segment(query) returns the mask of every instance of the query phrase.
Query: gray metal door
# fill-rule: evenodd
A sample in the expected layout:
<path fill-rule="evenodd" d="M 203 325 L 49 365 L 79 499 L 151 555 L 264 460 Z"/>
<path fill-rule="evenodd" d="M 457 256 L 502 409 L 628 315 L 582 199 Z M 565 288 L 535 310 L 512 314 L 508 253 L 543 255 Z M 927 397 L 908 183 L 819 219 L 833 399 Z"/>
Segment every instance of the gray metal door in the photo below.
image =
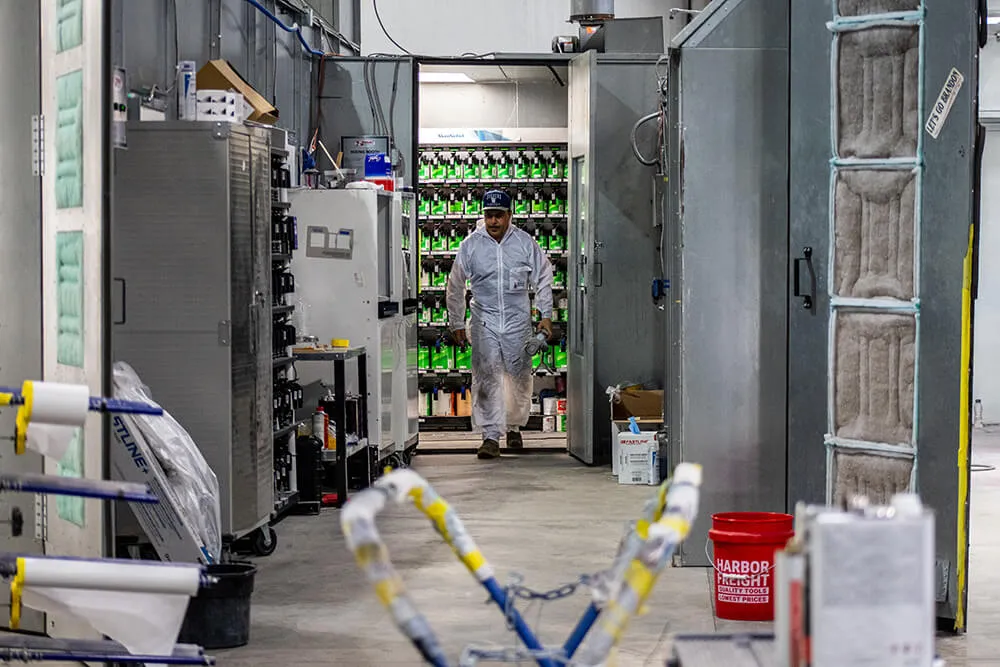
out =
<path fill-rule="evenodd" d="M 938 618 L 960 630 L 964 625 L 967 554 L 968 450 L 972 259 L 975 245 L 973 196 L 977 164 L 975 0 L 914 0 L 888 24 L 875 2 L 855 3 L 850 17 L 837 16 L 830 3 L 792 2 L 791 47 L 794 62 L 790 90 L 790 246 L 788 462 L 788 501 L 840 503 L 859 493 L 880 504 L 897 492 L 917 492 L 936 513 Z"/>
<path fill-rule="evenodd" d="M 39 3 L 0 3 L 0 61 L 19 64 L 0 69 L 0 89 L 24 93 L 0 95 L 0 112 L 5 121 L 0 127 L 0 142 L 5 147 L 0 153 L 0 173 L 4 174 L 0 191 L 4 204 L 0 208 L 0 279 L 5 287 L 0 292 L 0 385 L 19 386 L 24 379 L 40 379 L 42 370 L 41 238 L 41 180 L 32 174 L 30 159 L 32 152 L 32 117 L 40 114 Z M 22 537 L 12 537 L 9 526 L 0 524 L 0 539 L 8 552 L 30 554 L 42 552 L 42 540 L 35 537 L 35 498 L 28 494 L 0 493 L 0 519 L 8 519 L 17 507 L 25 517 Z M 30 451 L 17 457 L 8 443 L 0 452 L 0 469 L 5 473 L 42 473 L 42 457 Z M 24 630 L 40 632 L 45 631 L 44 616 L 25 607 L 20 626 Z M 14 432 L 16 409 L 4 409 L 0 415 L 0 432 L 8 435 Z M 7 606 L 9 587 L 5 587 L 0 604 Z M 7 626 L 7 614 L 1 624 Z"/>
<path fill-rule="evenodd" d="M 568 369 L 567 393 L 569 409 L 568 422 L 568 449 L 573 456 L 588 464 L 594 462 L 594 427 L 592 413 L 594 401 L 593 324 L 591 297 L 593 287 L 594 219 L 596 192 L 592 157 L 594 152 L 594 133 L 591 125 L 596 105 L 594 78 L 596 67 L 596 54 L 592 51 L 576 57 L 570 63 L 569 86 L 569 277 Z"/>

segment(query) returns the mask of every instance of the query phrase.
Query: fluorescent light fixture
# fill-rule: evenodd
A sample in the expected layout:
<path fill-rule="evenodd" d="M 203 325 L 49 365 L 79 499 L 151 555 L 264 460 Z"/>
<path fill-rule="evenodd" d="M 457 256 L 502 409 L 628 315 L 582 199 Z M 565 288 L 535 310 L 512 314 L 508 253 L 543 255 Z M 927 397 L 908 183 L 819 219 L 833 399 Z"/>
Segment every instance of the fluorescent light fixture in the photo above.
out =
<path fill-rule="evenodd" d="M 424 83 L 474 83 L 475 81 L 465 73 L 457 72 L 419 72 L 419 82 Z"/>
<path fill-rule="evenodd" d="M 1000 15 L 996 16 L 988 16 L 987 19 L 987 23 L 990 25 L 996 25 L 1000 24 Z"/>

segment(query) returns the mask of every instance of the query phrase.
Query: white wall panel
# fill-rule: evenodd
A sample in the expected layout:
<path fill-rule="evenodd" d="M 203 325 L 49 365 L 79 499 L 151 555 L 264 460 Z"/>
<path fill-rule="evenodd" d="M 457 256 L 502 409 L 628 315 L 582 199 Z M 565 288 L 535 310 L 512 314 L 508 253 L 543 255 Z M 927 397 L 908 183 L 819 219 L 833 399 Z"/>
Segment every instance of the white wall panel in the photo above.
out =
<path fill-rule="evenodd" d="M 974 398 L 982 402 L 983 421 L 988 424 L 1000 423 L 1000 262 L 996 261 L 1000 254 L 1000 128 L 988 132 L 983 161 L 982 171 L 981 220 L 979 245 L 979 287 L 975 313 L 973 391 Z"/>
<path fill-rule="evenodd" d="M 465 53 L 503 52 L 512 53 L 551 53 L 551 39 L 557 35 L 577 34 L 577 26 L 568 23 L 570 0 L 505 0 L 501 3 L 491 0 L 378 0 L 379 13 L 387 30 L 399 44 L 416 55 L 455 56 Z M 663 16 L 665 40 L 669 38 L 684 26 L 683 16 L 671 21 L 667 17 L 670 7 L 687 7 L 687 0 L 617 0 L 616 16 L 620 18 Z M 379 25 L 371 2 L 362 2 L 361 39 L 363 53 L 402 53 L 387 38 Z"/>

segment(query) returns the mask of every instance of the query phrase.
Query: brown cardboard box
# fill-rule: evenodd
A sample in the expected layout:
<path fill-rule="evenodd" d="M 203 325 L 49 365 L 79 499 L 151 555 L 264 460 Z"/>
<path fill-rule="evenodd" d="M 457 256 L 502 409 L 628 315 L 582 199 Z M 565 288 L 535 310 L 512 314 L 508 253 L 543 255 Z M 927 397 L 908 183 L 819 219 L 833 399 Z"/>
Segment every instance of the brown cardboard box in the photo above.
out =
<path fill-rule="evenodd" d="M 212 60 L 207 63 L 198 71 L 196 80 L 198 89 L 223 90 L 231 90 L 241 93 L 252 110 L 247 120 L 258 123 L 271 125 L 277 122 L 279 114 L 277 109 L 272 105 L 238 74 L 234 68 L 225 60 Z"/>
<path fill-rule="evenodd" d="M 620 461 L 619 456 L 619 435 L 629 433 L 630 429 L 629 417 L 635 417 L 640 430 L 644 433 L 656 433 L 663 424 L 663 390 L 646 390 L 635 388 L 626 388 L 619 391 L 620 402 L 612 402 L 611 407 L 612 416 L 611 425 L 612 460 L 612 473 L 619 476 Z"/>

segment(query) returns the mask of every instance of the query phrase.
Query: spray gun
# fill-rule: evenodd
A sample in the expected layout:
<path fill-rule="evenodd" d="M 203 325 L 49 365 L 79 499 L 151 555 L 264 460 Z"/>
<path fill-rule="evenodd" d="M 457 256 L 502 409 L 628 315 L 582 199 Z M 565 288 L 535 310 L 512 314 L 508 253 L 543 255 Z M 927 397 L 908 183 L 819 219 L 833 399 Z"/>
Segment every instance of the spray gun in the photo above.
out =
<path fill-rule="evenodd" d="M 548 346 L 546 333 L 543 331 L 539 331 L 532 337 L 527 340 L 525 344 L 525 349 L 529 356 L 533 356 L 538 353 L 545 350 Z"/>

